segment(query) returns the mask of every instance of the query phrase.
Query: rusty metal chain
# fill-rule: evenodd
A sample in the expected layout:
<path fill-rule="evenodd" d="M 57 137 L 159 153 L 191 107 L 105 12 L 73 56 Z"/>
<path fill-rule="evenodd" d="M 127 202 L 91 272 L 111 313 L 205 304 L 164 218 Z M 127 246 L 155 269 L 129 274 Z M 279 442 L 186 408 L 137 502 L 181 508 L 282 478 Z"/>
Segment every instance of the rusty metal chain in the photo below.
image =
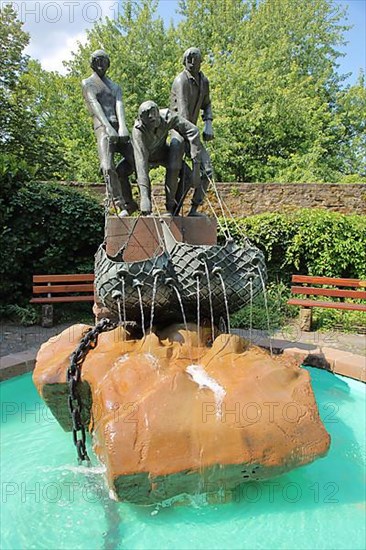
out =
<path fill-rule="evenodd" d="M 86 356 L 90 350 L 95 348 L 98 342 L 98 338 L 101 333 L 114 329 L 118 325 L 108 319 L 104 318 L 96 324 L 96 326 L 88 331 L 82 338 L 77 348 L 70 356 L 70 364 L 67 371 L 67 381 L 69 389 L 68 402 L 68 407 L 72 421 L 73 442 L 76 447 L 78 459 L 78 465 L 85 461 L 90 465 L 90 460 L 86 448 L 86 433 L 84 424 L 82 420 L 82 402 L 79 390 L 81 377 L 81 368 Z M 81 437 L 79 437 L 78 432 L 81 432 Z"/>

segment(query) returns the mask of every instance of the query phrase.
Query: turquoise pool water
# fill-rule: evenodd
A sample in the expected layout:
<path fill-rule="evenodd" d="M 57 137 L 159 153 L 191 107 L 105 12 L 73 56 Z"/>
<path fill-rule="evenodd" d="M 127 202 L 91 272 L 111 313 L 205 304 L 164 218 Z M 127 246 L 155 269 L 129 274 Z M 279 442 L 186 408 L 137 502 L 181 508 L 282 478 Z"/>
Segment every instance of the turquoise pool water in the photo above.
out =
<path fill-rule="evenodd" d="M 89 470 L 75 466 L 75 454 L 71 434 L 63 432 L 38 396 L 29 374 L 0 384 L 2 408 L 1 443 L 1 549 L 8 549 L 246 549 L 365 549 L 365 412 L 365 384 L 314 369 L 309 369 L 321 416 L 332 438 L 331 448 L 327 457 L 274 480 L 250 483 L 239 487 L 233 502 L 227 502 L 224 492 L 217 496 L 218 503 L 210 504 L 200 495 L 180 505 L 141 507 L 117 503 L 109 499 L 101 468 L 97 464 Z"/>

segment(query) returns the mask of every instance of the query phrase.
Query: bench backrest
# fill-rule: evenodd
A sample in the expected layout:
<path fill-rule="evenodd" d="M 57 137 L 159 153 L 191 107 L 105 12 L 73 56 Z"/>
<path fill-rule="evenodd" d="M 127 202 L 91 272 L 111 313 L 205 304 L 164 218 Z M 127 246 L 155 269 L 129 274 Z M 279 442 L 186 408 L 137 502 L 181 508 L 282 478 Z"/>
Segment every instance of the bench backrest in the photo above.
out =
<path fill-rule="evenodd" d="M 355 279 L 351 279 L 327 277 L 318 277 L 298 275 L 292 275 L 292 283 L 296 283 L 314 285 L 324 285 L 338 287 L 347 287 L 347 289 L 341 288 L 326 288 L 310 286 L 291 286 L 291 294 L 315 295 L 343 298 L 366 299 L 366 291 L 361 290 L 366 287 L 366 281 Z M 351 286 L 354 290 L 348 290 Z"/>
<path fill-rule="evenodd" d="M 62 274 L 58 275 L 33 275 L 33 297 L 31 301 L 33 303 L 70 302 L 94 301 L 94 274 Z"/>

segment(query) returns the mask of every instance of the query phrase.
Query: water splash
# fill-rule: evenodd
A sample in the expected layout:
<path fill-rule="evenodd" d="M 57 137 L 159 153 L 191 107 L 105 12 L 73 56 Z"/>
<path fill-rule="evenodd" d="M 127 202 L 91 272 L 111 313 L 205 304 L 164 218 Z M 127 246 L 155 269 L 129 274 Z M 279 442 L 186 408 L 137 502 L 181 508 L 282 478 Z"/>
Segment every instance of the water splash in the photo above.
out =
<path fill-rule="evenodd" d="M 260 270 L 258 266 L 257 267 L 257 268 L 260 278 L 262 286 L 264 298 L 265 307 L 267 319 L 267 323 L 268 333 L 270 352 L 271 356 L 273 355 L 272 342 L 270 331 L 269 308 L 268 310 L 268 307 L 267 294 L 265 285 L 261 270 Z"/>
<path fill-rule="evenodd" d="M 123 355 L 118 359 L 117 363 L 119 364 L 122 364 L 126 362 L 129 358 L 130 357 L 129 353 L 127 353 Z"/>
<path fill-rule="evenodd" d="M 141 314 L 141 323 L 143 335 L 143 337 L 144 339 L 146 335 L 145 328 L 145 321 L 143 308 L 143 304 L 142 299 L 141 290 L 140 286 L 137 286 L 137 290 L 139 299 L 140 310 Z"/>
<path fill-rule="evenodd" d="M 46 466 L 42 468 L 42 472 L 48 472 L 59 471 L 64 472 L 68 471 L 76 474 L 97 475 L 104 475 L 107 471 L 106 465 L 90 466 L 89 467 L 82 465 L 77 466 L 65 464 L 61 466 L 56 467 Z"/>
<path fill-rule="evenodd" d="M 207 279 L 208 290 L 209 296 L 209 303 L 210 309 L 211 325 L 212 341 L 213 343 L 215 338 L 214 331 L 214 318 L 213 309 L 212 298 L 211 285 L 208 266 L 206 261 L 204 261 L 206 277 Z"/>
<path fill-rule="evenodd" d="M 145 357 L 154 369 L 159 370 L 159 362 L 158 358 L 149 352 L 144 354 Z"/>
<path fill-rule="evenodd" d="M 225 389 L 213 378 L 208 375 L 208 374 L 202 366 L 202 365 L 193 364 L 186 367 L 186 372 L 190 375 L 192 380 L 198 385 L 200 389 L 205 388 L 210 390 L 214 393 L 216 408 L 216 417 L 221 419 L 222 411 L 222 403 L 226 393 Z"/>
<path fill-rule="evenodd" d="M 110 489 L 108 495 L 109 495 L 109 499 L 114 501 L 117 502 L 118 502 L 118 498 L 116 492 L 112 489 Z"/>
<path fill-rule="evenodd" d="M 230 322 L 230 318 L 228 302 L 227 297 L 225 284 L 222 276 L 220 272 L 218 272 L 217 275 L 219 276 L 223 290 L 224 299 L 227 317 L 227 333 L 230 334 L 231 330 Z"/>

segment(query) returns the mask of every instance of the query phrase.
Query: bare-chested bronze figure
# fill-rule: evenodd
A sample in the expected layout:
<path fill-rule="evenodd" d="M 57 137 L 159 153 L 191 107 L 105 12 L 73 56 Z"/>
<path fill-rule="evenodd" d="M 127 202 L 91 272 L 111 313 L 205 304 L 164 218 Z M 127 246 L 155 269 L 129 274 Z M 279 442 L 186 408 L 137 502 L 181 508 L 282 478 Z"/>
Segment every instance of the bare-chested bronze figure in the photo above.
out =
<path fill-rule="evenodd" d="M 132 213 L 137 209 L 137 205 L 132 198 L 131 189 L 128 178 L 134 169 L 133 152 L 128 130 L 126 125 L 122 94 L 120 86 L 107 77 L 106 73 L 110 65 L 109 56 L 102 50 L 96 50 L 91 57 L 91 67 L 94 73 L 82 82 L 83 94 L 90 113 L 93 118 L 95 136 L 96 136 L 101 169 L 106 183 L 109 202 L 114 206 L 119 216 L 126 216 Z M 114 156 L 118 151 L 125 158 L 115 167 Z"/>

